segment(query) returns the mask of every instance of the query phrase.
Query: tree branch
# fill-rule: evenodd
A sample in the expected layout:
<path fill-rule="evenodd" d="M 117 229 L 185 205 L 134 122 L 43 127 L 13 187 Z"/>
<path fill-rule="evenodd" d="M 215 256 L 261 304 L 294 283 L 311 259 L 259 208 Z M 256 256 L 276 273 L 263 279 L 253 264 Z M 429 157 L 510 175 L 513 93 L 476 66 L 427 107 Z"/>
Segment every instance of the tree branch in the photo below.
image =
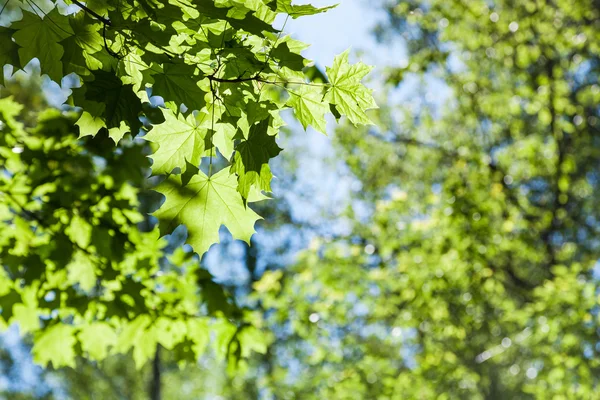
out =
<path fill-rule="evenodd" d="M 74 4 L 101 22 L 105 25 L 112 25 L 112 22 L 108 19 L 100 15 L 83 4 L 77 0 L 71 0 L 73 4 Z"/>
<path fill-rule="evenodd" d="M 261 79 L 260 79 L 258 75 L 252 76 L 254 77 L 242 78 L 241 77 L 237 78 L 229 79 L 219 78 L 213 75 L 208 75 L 208 79 L 215 82 L 226 83 L 239 83 L 251 81 L 254 81 L 265 82 Z"/>

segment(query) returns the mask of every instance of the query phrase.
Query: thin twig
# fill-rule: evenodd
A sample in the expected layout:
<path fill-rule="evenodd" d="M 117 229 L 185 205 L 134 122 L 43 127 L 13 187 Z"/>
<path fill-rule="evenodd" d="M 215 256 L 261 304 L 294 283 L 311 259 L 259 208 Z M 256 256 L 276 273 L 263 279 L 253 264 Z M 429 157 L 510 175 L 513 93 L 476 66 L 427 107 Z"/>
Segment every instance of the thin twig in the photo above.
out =
<path fill-rule="evenodd" d="M 260 78 L 256 75 L 252 77 L 246 78 L 241 78 L 241 77 L 230 79 L 219 78 L 215 76 L 211 75 L 207 76 L 211 81 L 223 83 L 239 83 L 251 81 L 260 81 Z"/>
<path fill-rule="evenodd" d="M 48 16 L 49 15 L 34 2 L 29 0 L 25 0 L 30 4 L 34 13 L 41 19 L 47 19 L 54 25 L 59 29 L 64 32 L 68 35 L 72 35 L 72 32 L 67 31 L 58 24 Z M 38 14 L 35 10 L 34 7 L 36 8 L 42 13 L 43 17 Z"/>
<path fill-rule="evenodd" d="M 109 47 L 106 36 L 106 30 L 107 24 L 104 24 L 103 27 L 103 36 L 104 46 L 109 55 L 119 60 L 122 58 L 119 54 L 115 52 Z"/>
<path fill-rule="evenodd" d="M 289 15 L 287 15 L 281 30 L 278 35 L 265 60 L 265 62 L 260 72 L 262 72 L 268 65 L 269 60 L 273 51 L 277 45 L 284 31 L 284 30 L 289 18 Z"/>
<path fill-rule="evenodd" d="M 212 175 L 212 170 L 213 156 L 214 146 L 213 142 L 214 136 L 214 131 L 215 109 L 215 99 L 218 97 L 216 93 L 216 89 L 214 89 L 212 81 L 210 81 L 210 86 L 213 97 L 212 108 L 211 124 L 210 151 L 209 166 L 208 177 L 210 178 Z"/>
<path fill-rule="evenodd" d="M 112 25 L 112 22 L 108 19 L 100 15 L 83 4 L 77 0 L 72 0 L 72 3 L 79 7 L 86 12 L 101 22 L 106 25 Z"/>
<path fill-rule="evenodd" d="M 4 4 L 2 8 L 1 10 L 0 8 L 0 16 L 1 16 L 8 4 L 10 0 L 7 0 Z"/>

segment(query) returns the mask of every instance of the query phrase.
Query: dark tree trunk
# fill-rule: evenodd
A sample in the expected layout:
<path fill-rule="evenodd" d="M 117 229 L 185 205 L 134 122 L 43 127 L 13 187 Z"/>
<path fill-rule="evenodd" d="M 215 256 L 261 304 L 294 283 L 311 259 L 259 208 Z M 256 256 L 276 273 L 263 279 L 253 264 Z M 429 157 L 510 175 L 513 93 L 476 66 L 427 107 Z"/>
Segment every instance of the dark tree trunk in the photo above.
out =
<path fill-rule="evenodd" d="M 159 345 L 157 345 L 154 359 L 152 363 L 152 375 L 149 387 L 149 394 L 150 400 L 161 400 L 161 372 L 160 353 L 160 349 Z"/>

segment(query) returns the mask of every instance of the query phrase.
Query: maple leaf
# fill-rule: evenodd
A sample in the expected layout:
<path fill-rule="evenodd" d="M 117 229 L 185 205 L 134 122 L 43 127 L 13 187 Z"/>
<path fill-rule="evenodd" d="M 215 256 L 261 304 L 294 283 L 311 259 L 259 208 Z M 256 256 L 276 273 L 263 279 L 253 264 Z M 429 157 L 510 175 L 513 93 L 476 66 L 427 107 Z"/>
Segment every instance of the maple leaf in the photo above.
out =
<path fill-rule="evenodd" d="M 312 15 L 324 12 L 333 8 L 337 7 L 337 4 L 330 6 L 318 8 L 313 6 L 309 4 L 295 5 L 292 4 L 292 0 L 273 0 L 268 3 L 268 6 L 272 9 L 278 12 L 286 13 L 294 19 L 303 16 Z"/>
<path fill-rule="evenodd" d="M 90 290 L 95 286 L 97 277 L 94 265 L 90 259 L 79 252 L 75 257 L 71 263 L 67 265 L 68 275 L 68 283 L 79 284 L 80 288 L 86 291 Z"/>
<path fill-rule="evenodd" d="M 277 60 L 280 66 L 284 66 L 291 69 L 296 70 L 302 70 L 307 62 L 307 60 L 299 53 L 306 47 L 302 46 L 293 49 L 289 47 L 291 46 L 297 45 L 297 41 L 290 41 L 289 43 L 285 42 L 281 43 L 275 47 L 271 53 L 271 57 Z"/>
<path fill-rule="evenodd" d="M 123 329 L 116 342 L 113 351 L 118 352 L 126 352 L 133 347 L 133 357 L 136 367 L 139 369 L 155 354 L 157 341 L 156 334 L 152 326 L 152 319 L 147 315 L 141 315 L 130 321 L 126 322 Z"/>
<path fill-rule="evenodd" d="M 204 98 L 207 92 L 201 89 L 195 81 L 202 79 L 202 75 L 197 75 L 195 66 L 180 63 L 178 64 L 165 64 L 162 73 L 152 75 L 154 81 L 153 90 L 153 94 L 162 97 L 169 108 L 175 112 L 179 110 L 180 105 L 183 104 L 190 110 L 200 110 L 205 106 L 206 102 Z"/>
<path fill-rule="evenodd" d="M 325 114 L 330 111 L 330 107 L 323 103 L 323 92 L 321 88 L 307 85 L 300 85 L 298 90 L 290 91 L 290 97 L 286 104 L 294 109 L 295 116 L 305 129 L 311 125 L 320 132 L 326 134 L 326 125 Z"/>
<path fill-rule="evenodd" d="M 74 346 L 76 342 L 74 335 L 75 330 L 73 326 L 62 324 L 56 324 L 40 333 L 36 339 L 32 351 L 35 362 L 45 366 L 52 361 L 53 368 L 58 368 L 64 366 L 75 367 L 75 353 Z"/>
<path fill-rule="evenodd" d="M 88 111 L 83 111 L 79 119 L 75 123 L 80 129 L 80 133 L 79 137 L 91 136 L 95 136 L 99 130 L 106 127 L 105 123 L 101 117 L 95 117 L 91 115 Z"/>
<path fill-rule="evenodd" d="M 3 27 L 0 27 L 0 85 L 4 85 L 4 74 L 2 68 L 4 65 L 9 64 L 14 66 L 19 64 L 18 47 L 16 43 L 12 41 L 12 37 L 15 31 L 15 30 Z"/>
<path fill-rule="evenodd" d="M 53 80 L 60 83 L 63 76 L 63 72 L 61 60 L 64 52 L 63 48 L 58 42 L 74 34 L 68 21 L 68 18 L 59 14 L 56 8 L 42 18 L 31 12 L 24 11 L 22 19 L 12 24 L 11 29 L 18 30 L 13 35 L 14 40 L 20 47 L 18 51 L 21 67 L 25 66 L 28 62 L 35 58 L 39 59 L 42 74 L 46 74 Z"/>
<path fill-rule="evenodd" d="M 92 360 L 102 360 L 107 357 L 109 347 L 115 345 L 117 339 L 117 335 L 114 328 L 112 328 L 109 324 L 102 322 L 95 322 L 88 325 L 82 326 L 77 336 L 81 344 L 82 350 L 87 353 Z"/>
<path fill-rule="evenodd" d="M 355 125 L 360 124 L 372 124 L 372 122 L 365 113 L 365 110 L 378 108 L 372 96 L 372 90 L 368 89 L 361 84 L 361 80 L 374 68 L 366 65 L 361 62 L 351 65 L 348 62 L 349 50 L 335 57 L 333 67 L 326 67 L 326 72 L 331 84 L 325 96 L 325 100 L 335 105 L 338 111 L 342 114 L 346 115 L 351 122 Z"/>
<path fill-rule="evenodd" d="M 207 346 L 210 340 L 208 326 L 208 322 L 204 319 L 197 318 L 195 319 L 189 319 L 187 322 L 187 335 L 189 339 L 193 342 L 192 349 L 197 357 L 199 357 L 204 353 Z"/>
<path fill-rule="evenodd" d="M 78 13 L 69 19 L 70 25 L 74 32 L 73 36 L 68 37 L 60 42 L 64 50 L 64 53 L 61 59 L 63 66 L 63 73 L 67 74 L 74 72 L 81 76 L 86 75 L 90 75 L 90 70 L 96 70 L 102 68 L 102 63 L 93 55 L 103 51 L 103 39 L 100 33 L 102 25 L 94 20 L 85 13 Z"/>
<path fill-rule="evenodd" d="M 206 128 L 201 128 L 194 115 L 190 114 L 185 118 L 182 114 L 176 115 L 169 109 L 161 109 L 166 122 L 154 126 L 151 131 L 144 136 L 145 140 L 159 144 L 158 150 L 151 155 L 153 162 L 152 168 L 153 174 L 168 174 L 178 167 L 184 172 L 186 168 L 186 161 L 196 166 L 200 164 L 201 158 L 205 148 L 204 139 L 207 132 Z"/>
<path fill-rule="evenodd" d="M 179 175 L 172 175 L 154 189 L 164 195 L 166 199 L 161 207 L 153 215 L 159 219 L 159 226 L 162 235 L 169 233 L 179 225 L 185 224 L 188 231 L 188 242 L 199 255 L 204 254 L 212 244 L 219 242 L 219 229 L 222 225 L 226 226 L 234 238 L 249 242 L 254 232 L 254 225 L 257 220 L 261 219 L 253 210 L 245 206 L 241 196 L 236 190 L 237 184 L 236 177 L 230 174 L 226 168 L 209 177 L 201 171 L 190 179 L 187 185 L 183 186 Z"/>
<path fill-rule="evenodd" d="M 89 112 L 79 122 L 82 129 L 81 136 L 90 135 L 94 136 L 97 132 L 92 131 L 99 125 L 98 118 L 102 121 L 103 126 L 109 129 L 109 135 L 117 144 L 126 132 L 131 132 L 135 137 L 142 125 L 138 117 L 142 112 L 142 106 L 140 100 L 135 93 L 132 85 L 125 85 L 114 73 L 98 70 L 93 72 L 94 80 L 85 82 L 85 86 L 78 93 L 83 92 L 85 97 L 81 102 Z"/>
<path fill-rule="evenodd" d="M 230 171 L 238 175 L 238 184 L 237 189 L 244 199 L 247 199 L 251 190 L 252 186 L 257 185 L 262 190 L 270 191 L 270 183 L 272 176 L 268 163 L 270 159 L 277 156 L 283 150 L 276 144 L 275 137 L 268 134 L 268 129 L 271 119 L 264 120 L 259 123 L 252 126 L 247 139 L 242 141 L 237 145 Z"/>

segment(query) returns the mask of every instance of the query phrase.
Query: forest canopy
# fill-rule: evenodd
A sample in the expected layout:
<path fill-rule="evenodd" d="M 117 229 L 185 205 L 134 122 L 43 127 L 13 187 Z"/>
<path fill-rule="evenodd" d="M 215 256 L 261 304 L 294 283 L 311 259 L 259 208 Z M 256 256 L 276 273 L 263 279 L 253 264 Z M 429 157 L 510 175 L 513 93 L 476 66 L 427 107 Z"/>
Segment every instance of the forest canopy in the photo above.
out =
<path fill-rule="evenodd" d="M 266 199 L 272 177 L 268 162 L 282 151 L 275 139 L 284 123 L 279 112 L 290 107 L 304 127 L 311 125 L 325 132 L 325 114 L 346 115 L 354 124 L 370 124 L 364 111 L 377 107 L 368 88 L 359 83 L 372 67 L 348 63 L 348 51 L 338 56 L 323 75 L 300 54 L 306 46 L 272 26 L 278 14 L 294 19 L 328 10 L 307 5 L 292 5 L 290 0 L 263 1 L 109 1 L 60 3 L 10 0 L 2 7 L 8 27 L 0 27 L 2 64 L 21 70 L 37 58 L 41 74 L 57 82 L 73 81 L 66 111 L 43 110 L 33 115 L 11 97 L 2 100 L 2 249 L 2 323 L 18 323 L 22 333 L 34 332 L 33 358 L 43 365 L 74 366 L 76 353 L 100 361 L 110 352 L 127 352 L 131 347 L 138 368 L 154 355 L 157 343 L 171 350 L 181 345 L 182 359 L 200 357 L 209 337 L 207 314 L 223 314 L 214 327 L 222 354 L 236 358 L 265 348 L 252 320 L 227 302 L 225 295 L 190 252 L 165 253 L 165 237 L 184 223 L 189 246 L 201 257 L 219 238 L 219 228 L 224 224 L 234 237 L 249 242 L 259 216 L 247 204 Z M 143 170 L 149 168 L 145 153 L 150 153 L 152 175 L 164 178 L 151 188 L 165 198 L 151 220 L 140 208 L 140 191 L 149 185 Z M 19 120 L 27 112 L 29 124 Z M 148 145 L 135 139 L 139 134 Z"/>
<path fill-rule="evenodd" d="M 47 2 L 9 0 L 0 5 L 0 65 L 7 65 L 0 89 L 0 327 L 18 326 L 25 347 L 39 366 L 39 390 L 0 386 L 0 395 L 39 398 L 197 399 L 201 398 L 256 399 L 591 399 L 598 390 L 600 369 L 598 258 L 600 166 L 600 5 L 594 0 L 492 0 L 382 0 L 374 3 L 382 16 L 373 30 L 378 52 L 393 53 L 401 43 L 400 61 L 373 69 L 363 62 L 351 63 L 353 51 L 342 52 L 323 70 L 302 56 L 307 46 L 285 32 L 290 20 L 310 21 L 337 9 L 293 3 L 289 0 L 194 0 Z M 64 105 L 50 107 L 37 79 L 13 72 L 37 68 L 69 94 Z M 335 191 L 342 191 L 336 211 L 313 218 L 300 218 L 298 208 L 317 207 Z M 320 165 L 315 145 L 297 146 L 288 137 L 316 141 L 313 130 L 328 134 L 327 162 Z M 11 349 L 0 352 L 1 370 L 14 375 L 24 358 Z"/>

